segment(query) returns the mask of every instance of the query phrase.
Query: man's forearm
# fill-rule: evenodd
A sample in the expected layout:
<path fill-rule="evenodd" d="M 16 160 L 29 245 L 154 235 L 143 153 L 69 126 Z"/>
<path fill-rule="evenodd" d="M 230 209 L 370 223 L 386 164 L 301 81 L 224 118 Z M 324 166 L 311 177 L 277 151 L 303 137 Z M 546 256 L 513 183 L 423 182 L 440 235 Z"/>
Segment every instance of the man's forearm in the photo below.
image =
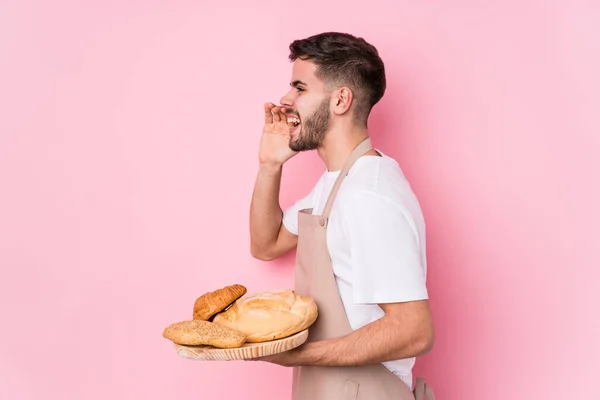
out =
<path fill-rule="evenodd" d="M 251 243 L 252 249 L 258 252 L 268 247 L 277 241 L 278 234 L 282 219 L 282 211 L 279 202 L 279 197 L 282 169 L 282 165 L 264 165 L 260 164 L 259 171 L 256 180 L 250 208 L 250 227 Z"/>
<path fill-rule="evenodd" d="M 426 352 L 432 342 L 426 335 L 415 332 L 407 332 L 397 321 L 393 321 L 384 317 L 355 331 L 347 336 L 315 342 L 310 342 L 298 348 L 291 361 L 292 365 L 344 366 L 353 366 L 377 363 L 416 356 Z"/>

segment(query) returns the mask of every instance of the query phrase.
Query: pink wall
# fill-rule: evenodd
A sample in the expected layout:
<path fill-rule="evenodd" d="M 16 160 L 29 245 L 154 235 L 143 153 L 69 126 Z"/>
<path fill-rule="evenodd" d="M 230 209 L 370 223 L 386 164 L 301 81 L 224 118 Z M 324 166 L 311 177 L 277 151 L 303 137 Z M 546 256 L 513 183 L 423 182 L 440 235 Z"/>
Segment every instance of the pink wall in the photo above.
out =
<path fill-rule="evenodd" d="M 161 333 L 166 325 L 189 316 L 196 296 L 227 284 L 243 283 L 251 292 L 292 286 L 292 257 L 269 265 L 250 258 L 247 214 L 256 171 L 263 101 L 277 101 L 288 88 L 287 44 L 293 39 L 326 30 L 350 31 L 366 37 L 379 47 L 388 69 L 389 91 L 371 118 L 375 145 L 399 159 L 421 199 L 429 227 L 430 292 L 437 332 L 436 349 L 417 363 L 417 373 L 426 375 L 441 399 L 472 400 L 593 398 L 600 353 L 598 266 L 600 111 L 600 8 L 582 0 L 542 6 L 542 2 L 456 1 L 434 4 L 370 2 L 242 2 L 144 2 L 41 2 L 13 1 L 0 4 L 0 316 L 0 398 L 13 400 L 48 399 L 285 399 L 292 371 L 264 363 L 195 363 L 178 357 Z M 282 197 L 285 206 L 307 190 L 323 167 L 313 154 L 293 159 L 286 171 Z"/>

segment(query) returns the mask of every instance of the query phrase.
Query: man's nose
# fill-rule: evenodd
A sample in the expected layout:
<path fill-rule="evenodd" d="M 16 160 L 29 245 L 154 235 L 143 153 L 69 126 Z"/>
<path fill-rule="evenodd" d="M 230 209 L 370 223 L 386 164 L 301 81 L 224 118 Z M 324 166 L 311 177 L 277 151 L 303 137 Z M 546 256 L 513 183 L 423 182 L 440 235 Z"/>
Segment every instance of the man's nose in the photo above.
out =
<path fill-rule="evenodd" d="M 288 92 L 287 94 L 280 99 L 280 103 L 282 106 L 291 107 L 292 107 L 293 103 L 293 101 L 290 96 Z"/>

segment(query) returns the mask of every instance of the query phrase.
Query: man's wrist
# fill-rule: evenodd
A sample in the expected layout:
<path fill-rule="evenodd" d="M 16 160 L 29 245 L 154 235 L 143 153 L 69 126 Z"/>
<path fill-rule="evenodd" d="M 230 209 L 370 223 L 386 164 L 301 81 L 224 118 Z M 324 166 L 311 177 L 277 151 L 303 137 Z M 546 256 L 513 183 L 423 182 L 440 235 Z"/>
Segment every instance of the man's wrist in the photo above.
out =
<path fill-rule="evenodd" d="M 262 163 L 259 163 L 259 170 L 260 170 L 269 174 L 276 174 L 281 172 L 283 167 L 283 163 L 264 162 L 260 162 Z"/>

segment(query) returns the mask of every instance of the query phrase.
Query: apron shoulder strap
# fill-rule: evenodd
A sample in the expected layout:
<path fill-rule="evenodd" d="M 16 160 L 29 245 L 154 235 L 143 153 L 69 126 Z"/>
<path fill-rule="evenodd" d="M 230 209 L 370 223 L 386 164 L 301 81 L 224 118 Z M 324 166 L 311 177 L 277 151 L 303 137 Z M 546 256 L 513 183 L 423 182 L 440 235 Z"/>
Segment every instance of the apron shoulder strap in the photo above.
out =
<path fill-rule="evenodd" d="M 416 386 L 414 391 L 415 399 L 418 400 L 435 400 L 435 395 L 432 388 L 428 385 L 423 378 L 417 376 L 416 381 Z"/>
<path fill-rule="evenodd" d="M 322 221 L 328 221 L 329 217 L 334 201 L 340 186 L 343 180 L 348 173 L 350 169 L 357 159 L 372 149 L 371 141 L 370 138 L 366 138 L 354 149 L 345 163 L 336 180 L 330 193 L 326 204 L 322 213 Z"/>

